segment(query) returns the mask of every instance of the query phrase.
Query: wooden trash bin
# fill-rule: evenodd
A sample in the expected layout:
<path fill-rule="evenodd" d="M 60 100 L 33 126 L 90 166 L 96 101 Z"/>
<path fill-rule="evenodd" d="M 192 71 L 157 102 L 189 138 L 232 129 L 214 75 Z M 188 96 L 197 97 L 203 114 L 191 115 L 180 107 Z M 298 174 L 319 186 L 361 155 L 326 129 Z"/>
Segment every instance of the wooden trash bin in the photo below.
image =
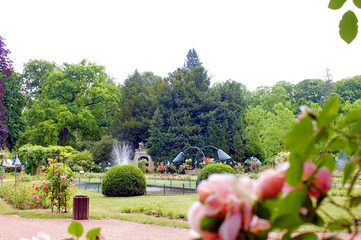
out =
<path fill-rule="evenodd" d="M 86 195 L 75 195 L 73 199 L 73 219 L 76 220 L 82 220 L 89 219 L 89 197 Z"/>

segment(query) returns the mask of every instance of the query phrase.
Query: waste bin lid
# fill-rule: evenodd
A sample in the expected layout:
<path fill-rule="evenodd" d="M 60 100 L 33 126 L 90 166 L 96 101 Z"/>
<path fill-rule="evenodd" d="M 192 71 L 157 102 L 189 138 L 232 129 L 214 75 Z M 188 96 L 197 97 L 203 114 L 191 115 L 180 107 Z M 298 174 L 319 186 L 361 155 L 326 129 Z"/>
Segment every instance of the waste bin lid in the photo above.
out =
<path fill-rule="evenodd" d="M 77 194 L 79 195 L 74 195 L 74 197 L 89 197 L 86 195 L 81 195 Z"/>

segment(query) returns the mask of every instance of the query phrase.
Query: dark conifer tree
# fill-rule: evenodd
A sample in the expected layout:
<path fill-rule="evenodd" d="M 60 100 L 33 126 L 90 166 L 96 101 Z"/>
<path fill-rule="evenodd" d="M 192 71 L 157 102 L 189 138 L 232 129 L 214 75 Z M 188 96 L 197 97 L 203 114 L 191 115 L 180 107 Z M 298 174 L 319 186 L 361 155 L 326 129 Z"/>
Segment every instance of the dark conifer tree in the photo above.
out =
<path fill-rule="evenodd" d="M 197 53 L 194 48 L 189 50 L 184 64 L 184 68 L 190 71 L 192 71 L 195 67 L 200 66 L 202 66 L 202 61 L 201 63 Z"/>

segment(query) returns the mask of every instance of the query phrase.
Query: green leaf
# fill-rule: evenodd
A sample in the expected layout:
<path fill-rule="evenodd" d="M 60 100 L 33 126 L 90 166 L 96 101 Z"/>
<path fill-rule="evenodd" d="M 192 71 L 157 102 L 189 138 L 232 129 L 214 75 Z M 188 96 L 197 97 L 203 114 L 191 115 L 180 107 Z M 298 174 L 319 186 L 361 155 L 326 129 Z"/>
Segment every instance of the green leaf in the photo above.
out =
<path fill-rule="evenodd" d="M 329 3 L 328 8 L 333 9 L 333 10 L 340 9 L 346 1 L 347 0 L 331 0 Z"/>
<path fill-rule="evenodd" d="M 287 171 L 286 178 L 287 182 L 292 186 L 296 186 L 300 183 L 302 175 L 303 169 L 303 165 L 309 156 L 314 150 L 314 146 L 315 140 L 313 135 L 314 133 L 312 121 L 310 118 L 301 119 L 299 123 L 294 125 L 294 126 L 287 134 L 285 138 L 286 143 L 286 147 L 291 153 L 290 160 L 289 158 L 290 163 L 290 167 Z"/>
<path fill-rule="evenodd" d="M 350 10 L 344 14 L 340 22 L 339 27 L 340 31 L 339 31 L 341 38 L 349 44 L 354 40 L 357 35 L 358 31 L 358 20 L 355 14 Z"/>
<path fill-rule="evenodd" d="M 348 180 L 352 178 L 352 174 L 356 166 L 356 163 L 353 161 L 349 161 L 345 166 L 343 169 L 344 174 L 342 183 L 343 185 L 344 186 Z"/>
<path fill-rule="evenodd" d="M 78 238 L 80 238 L 82 236 L 83 232 L 83 227 L 81 223 L 76 221 L 74 221 L 69 225 L 68 230 L 69 234 L 74 235 Z"/>
<path fill-rule="evenodd" d="M 280 209 L 280 215 L 289 214 L 295 215 L 299 214 L 301 206 L 306 199 L 307 195 L 307 191 L 306 187 L 303 187 L 303 188 L 296 190 L 298 191 L 293 191 L 288 194 L 284 199 L 281 204 Z M 283 206 L 287 206 L 288 207 L 283 207 Z"/>
<path fill-rule="evenodd" d="M 326 127 L 333 123 L 338 115 L 338 114 L 340 107 L 340 103 L 338 98 L 336 97 L 332 97 L 334 98 L 329 99 L 325 104 L 322 111 L 321 111 L 317 120 L 318 127 L 324 126 Z"/>
<path fill-rule="evenodd" d="M 356 7 L 357 6 L 359 8 L 361 8 L 361 0 L 353 0 L 353 1 Z"/>
<path fill-rule="evenodd" d="M 353 110 L 350 112 L 346 114 L 346 116 L 337 123 L 338 128 L 342 129 L 343 128 L 347 126 L 348 124 L 356 122 L 361 120 L 361 110 L 357 109 L 358 110 Z"/>
<path fill-rule="evenodd" d="M 101 228 L 95 228 L 90 230 L 89 230 L 86 235 L 86 238 L 89 239 L 93 239 L 101 234 L 100 233 Z"/>
<path fill-rule="evenodd" d="M 351 224 L 346 220 L 344 219 L 340 219 L 342 220 L 339 220 L 332 222 L 328 225 L 328 229 L 331 231 L 335 231 L 344 230 L 349 228 Z"/>
<path fill-rule="evenodd" d="M 222 220 L 216 217 L 203 217 L 201 221 L 200 228 L 203 230 L 213 232 L 218 232 L 218 230 L 221 224 L 222 224 Z"/>
<path fill-rule="evenodd" d="M 356 177 L 352 177 L 351 183 L 347 191 L 347 196 L 351 196 L 350 195 L 353 189 L 354 185 L 355 184 L 358 177 L 358 175 L 354 176 Z"/>
<path fill-rule="evenodd" d="M 321 227 L 325 225 L 325 222 L 322 217 L 317 214 L 316 214 L 313 216 L 312 223 L 315 224 L 316 226 L 320 226 Z"/>
<path fill-rule="evenodd" d="M 300 240 L 318 240 L 317 235 L 313 233 L 305 233 L 301 234 L 291 239 Z"/>
<path fill-rule="evenodd" d="M 340 151 L 346 147 L 346 143 L 345 139 L 339 138 L 337 138 L 337 139 L 333 141 L 330 145 L 328 149 L 329 151 L 334 152 Z"/>
<path fill-rule="evenodd" d="M 281 229 L 285 229 L 290 230 L 294 229 L 300 226 L 303 222 L 298 215 L 290 214 L 286 214 L 278 217 L 274 220 L 272 225 L 277 228 Z"/>
<path fill-rule="evenodd" d="M 356 207 L 361 204 L 361 196 L 355 196 L 357 197 L 352 197 L 350 200 L 350 208 Z"/>
<path fill-rule="evenodd" d="M 336 165 L 335 158 L 333 155 L 329 154 L 324 154 L 317 162 L 317 163 L 321 162 L 322 164 L 322 166 L 324 166 L 330 170 L 331 172 L 335 169 Z"/>

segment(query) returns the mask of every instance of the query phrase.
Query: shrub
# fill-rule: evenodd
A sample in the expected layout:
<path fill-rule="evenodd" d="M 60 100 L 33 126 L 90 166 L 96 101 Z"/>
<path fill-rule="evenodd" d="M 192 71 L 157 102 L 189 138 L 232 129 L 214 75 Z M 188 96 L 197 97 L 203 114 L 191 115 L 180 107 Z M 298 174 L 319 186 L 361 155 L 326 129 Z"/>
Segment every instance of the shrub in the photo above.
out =
<path fill-rule="evenodd" d="M 207 179 L 209 175 L 216 173 L 227 173 L 236 174 L 235 170 L 229 165 L 225 164 L 217 163 L 209 165 L 208 165 L 199 172 L 197 181 L 200 181 L 204 179 Z M 206 172 L 204 173 L 204 172 L 206 168 Z M 203 179 L 203 174 L 204 174 L 204 178 Z"/>
<path fill-rule="evenodd" d="M 69 164 L 70 164 L 73 171 L 76 171 L 83 170 L 87 172 L 89 172 L 93 170 L 96 166 L 93 161 L 93 157 L 89 150 L 85 150 L 81 152 L 75 151 L 69 156 Z"/>
<path fill-rule="evenodd" d="M 141 170 L 137 167 L 133 165 L 115 165 L 108 170 L 105 175 L 103 179 L 101 187 L 102 189 L 102 194 L 107 196 L 116 197 L 136 196 L 140 195 L 144 195 L 146 192 L 146 182 L 145 177 Z"/>
<path fill-rule="evenodd" d="M 270 162 L 273 166 L 277 166 L 282 163 L 288 161 L 289 161 L 290 153 L 291 152 L 282 152 L 278 153 L 275 157 L 270 160 Z"/>

